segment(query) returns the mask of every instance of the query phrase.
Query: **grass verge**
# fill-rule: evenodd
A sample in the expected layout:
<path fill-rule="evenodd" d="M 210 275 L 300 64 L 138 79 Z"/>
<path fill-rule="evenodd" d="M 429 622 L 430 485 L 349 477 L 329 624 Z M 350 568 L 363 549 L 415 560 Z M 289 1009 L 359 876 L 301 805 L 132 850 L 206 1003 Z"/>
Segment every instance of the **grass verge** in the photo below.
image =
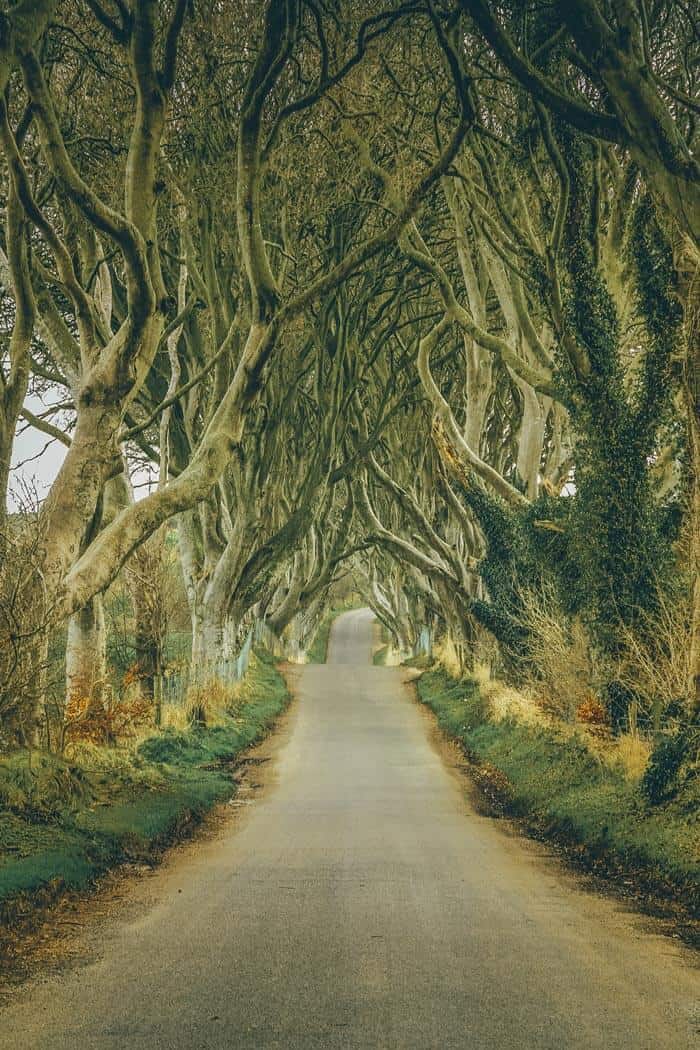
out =
<path fill-rule="evenodd" d="M 313 664 L 325 664 L 327 660 L 328 647 L 331 628 L 334 621 L 339 615 L 357 606 L 349 604 L 331 608 L 326 611 L 315 635 L 314 640 L 307 654 L 307 662 Z"/>
<path fill-rule="evenodd" d="M 372 662 L 374 666 L 385 666 L 389 650 L 389 644 L 384 644 L 373 653 L 372 658 Z"/>
<path fill-rule="evenodd" d="M 642 796 L 638 783 L 631 782 L 622 770 L 603 763 L 582 734 L 574 734 L 546 726 L 523 724 L 512 719 L 495 720 L 476 680 L 456 680 L 441 669 L 427 670 L 416 682 L 420 700 L 434 712 L 443 731 L 458 741 L 472 764 L 475 781 L 494 808 L 520 819 L 534 834 L 556 840 L 567 848 L 567 853 L 589 869 L 611 875 L 633 876 L 638 890 L 679 904 L 694 919 L 700 918 L 700 776 L 688 775 L 674 799 L 662 805 L 651 806 Z"/>
<path fill-rule="evenodd" d="M 221 715 L 215 725 L 178 731 L 170 729 L 144 740 L 139 746 L 108 749 L 78 744 L 68 759 L 45 753 L 20 751 L 0 759 L 0 924 L 18 924 L 30 919 L 36 904 L 48 904 L 63 892 L 90 886 L 101 873 L 124 861 L 150 860 L 204 816 L 213 805 L 235 794 L 231 772 L 237 756 L 263 737 L 290 699 L 284 682 L 267 653 L 258 652 L 248 673 L 239 706 L 233 712 Z"/>

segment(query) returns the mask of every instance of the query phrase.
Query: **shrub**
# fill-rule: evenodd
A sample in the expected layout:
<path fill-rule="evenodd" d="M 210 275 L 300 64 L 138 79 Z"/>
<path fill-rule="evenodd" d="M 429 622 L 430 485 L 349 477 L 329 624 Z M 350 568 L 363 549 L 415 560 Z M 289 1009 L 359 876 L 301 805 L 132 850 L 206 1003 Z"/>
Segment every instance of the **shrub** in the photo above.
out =
<path fill-rule="evenodd" d="M 149 700 L 139 694 L 118 698 L 108 695 L 104 701 L 97 701 L 91 696 L 80 693 L 71 695 L 66 704 L 64 726 L 64 743 L 88 742 L 95 744 L 113 744 L 123 737 L 133 738 L 138 729 L 148 724 L 152 719 L 153 708 Z"/>
<path fill-rule="evenodd" d="M 643 796 L 653 805 L 657 805 L 672 798 L 680 787 L 679 774 L 684 763 L 691 755 L 693 744 L 697 747 L 697 730 L 681 728 L 674 733 L 662 736 L 653 750 L 641 784 Z"/>
<path fill-rule="evenodd" d="M 221 721 L 227 715 L 236 715 L 245 699 L 246 687 L 244 682 L 226 682 L 213 675 L 203 683 L 191 686 L 188 691 L 185 709 L 185 716 L 188 724 L 211 725 Z"/>
<path fill-rule="evenodd" d="M 538 699 L 543 709 L 550 714 L 572 722 L 574 715 L 589 699 L 592 669 L 588 637 L 581 623 L 566 616 L 556 595 L 553 585 L 544 582 L 536 589 L 522 589 L 520 593 L 522 620 L 527 632 L 527 658 L 524 682 Z"/>
<path fill-rule="evenodd" d="M 576 716 L 579 721 L 585 724 L 593 726 L 608 726 L 608 715 L 605 707 L 594 695 L 589 694 L 583 702 L 579 704 L 576 710 Z"/>
<path fill-rule="evenodd" d="M 90 800 L 91 788 L 84 770 L 78 765 L 67 762 L 52 754 L 22 750 L 5 757 L 0 762 L 0 808 L 23 816 L 31 821 L 43 821 L 57 819 L 67 812 Z"/>
<path fill-rule="evenodd" d="M 684 696 L 690 671 L 691 633 L 691 613 L 690 590 L 686 580 L 665 588 L 656 582 L 656 607 L 652 610 L 639 610 L 639 621 L 633 629 L 623 624 L 620 628 L 621 648 L 616 674 L 617 683 L 633 701 L 635 710 L 639 706 L 639 715 L 646 720 L 651 718 L 657 725 L 662 721 L 671 698 Z"/>
<path fill-rule="evenodd" d="M 627 733 L 621 735 L 617 738 L 612 756 L 612 767 L 617 768 L 628 782 L 639 784 L 647 768 L 651 752 L 651 744 L 636 733 Z"/>

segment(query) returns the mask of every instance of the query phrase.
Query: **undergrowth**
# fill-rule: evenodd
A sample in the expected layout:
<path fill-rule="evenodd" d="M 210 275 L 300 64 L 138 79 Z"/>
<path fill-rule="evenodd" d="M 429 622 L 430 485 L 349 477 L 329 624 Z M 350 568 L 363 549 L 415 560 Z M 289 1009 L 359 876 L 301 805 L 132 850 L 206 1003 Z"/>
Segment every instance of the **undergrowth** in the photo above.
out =
<path fill-rule="evenodd" d="M 384 644 L 372 654 L 372 662 L 374 666 L 385 666 L 389 650 L 388 644 Z"/>
<path fill-rule="evenodd" d="M 230 713 L 221 713 L 215 726 L 194 726 L 185 730 L 168 729 L 141 742 L 138 746 L 107 748 L 85 743 L 73 745 L 66 756 L 24 750 L 0 757 L 0 920 L 7 921 L 26 909 L 32 894 L 74 889 L 88 885 L 100 874 L 124 859 L 148 859 L 175 837 L 182 827 L 196 822 L 216 803 L 234 794 L 230 764 L 239 754 L 262 737 L 286 705 L 288 696 L 284 682 L 267 653 L 258 652 L 250 667 L 242 696 Z"/>

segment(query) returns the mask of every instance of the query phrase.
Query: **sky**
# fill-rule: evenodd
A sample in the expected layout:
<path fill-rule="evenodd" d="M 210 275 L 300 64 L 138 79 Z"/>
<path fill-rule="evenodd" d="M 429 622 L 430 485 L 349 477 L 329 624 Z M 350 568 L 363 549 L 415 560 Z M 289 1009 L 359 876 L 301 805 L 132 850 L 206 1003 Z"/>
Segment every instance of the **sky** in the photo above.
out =
<path fill-rule="evenodd" d="M 13 450 L 11 475 L 7 503 L 10 512 L 17 511 L 23 501 L 21 493 L 24 484 L 40 499 L 44 498 L 57 475 L 67 451 L 65 445 L 21 421 L 19 429 L 23 431 L 16 436 Z M 154 471 L 132 465 L 131 478 L 135 501 L 143 498 L 154 486 L 157 479 Z M 55 399 L 58 391 L 54 390 L 49 396 L 40 397 L 30 392 L 25 399 L 25 405 L 30 412 L 39 416 Z M 62 417 L 55 417 L 50 421 L 58 427 L 68 419 L 67 413 L 62 413 Z"/>
<path fill-rule="evenodd" d="M 32 427 L 27 427 L 15 439 L 12 460 L 13 471 L 11 477 L 7 503 L 10 510 L 14 511 L 18 509 L 16 497 L 12 495 L 21 485 L 22 481 L 30 483 L 35 489 L 39 497 L 44 497 L 60 468 L 67 450 L 63 444 L 56 440 L 52 441 L 49 437 Z M 44 410 L 47 405 L 38 396 L 30 394 L 25 399 L 25 405 L 33 414 L 38 414 Z M 25 423 L 21 420 L 20 429 L 25 428 Z"/>

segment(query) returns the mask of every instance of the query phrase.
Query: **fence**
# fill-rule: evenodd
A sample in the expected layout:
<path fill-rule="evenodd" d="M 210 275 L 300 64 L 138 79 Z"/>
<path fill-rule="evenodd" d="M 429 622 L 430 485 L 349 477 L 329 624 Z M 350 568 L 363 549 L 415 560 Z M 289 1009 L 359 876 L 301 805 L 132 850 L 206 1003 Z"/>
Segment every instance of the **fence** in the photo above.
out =
<path fill-rule="evenodd" d="M 385 657 L 387 666 L 394 666 L 415 658 L 423 656 L 429 657 L 432 653 L 432 630 L 428 625 L 423 625 L 418 632 L 416 641 L 412 647 L 405 649 L 394 649 L 390 643 Z"/>
<path fill-rule="evenodd" d="M 287 660 L 293 663 L 304 663 L 306 659 L 306 653 L 300 646 L 298 640 L 294 639 L 285 642 L 275 634 L 263 620 L 257 620 L 254 629 L 255 642 L 263 646 L 277 658 Z"/>
<path fill-rule="evenodd" d="M 162 706 L 167 705 L 179 707 L 185 706 L 190 691 L 195 688 L 216 681 L 229 685 L 242 680 L 248 667 L 253 644 L 261 645 L 276 658 L 296 663 L 304 663 L 307 655 L 301 648 L 297 640 L 283 641 L 272 631 L 264 620 L 256 620 L 250 629 L 237 657 L 199 662 L 194 665 L 188 662 L 182 671 L 171 671 L 154 678 L 154 695 L 156 710 L 156 720 L 160 725 Z M 429 656 L 432 650 L 432 632 L 430 627 L 424 625 L 419 631 L 417 641 L 411 650 L 400 654 L 401 660 L 424 655 Z"/>
<path fill-rule="evenodd" d="M 195 665 L 188 663 L 182 671 L 176 671 L 157 676 L 153 683 L 158 723 L 162 705 L 185 706 L 190 690 L 215 680 L 227 686 L 243 679 L 248 667 L 253 644 L 263 645 L 276 659 L 285 659 L 291 662 L 304 662 L 305 656 L 297 642 L 284 643 L 263 620 L 256 620 L 250 629 L 238 655 L 233 658 L 199 662 Z"/>
<path fill-rule="evenodd" d="M 155 678 L 154 685 L 156 711 L 159 712 L 163 705 L 183 706 L 186 702 L 189 691 L 214 680 L 230 685 L 242 679 L 248 667 L 255 630 L 252 626 L 238 655 L 232 658 L 198 662 L 196 665 L 188 664 L 182 671 L 166 673 Z"/>
<path fill-rule="evenodd" d="M 429 657 L 432 652 L 432 630 L 428 625 L 423 625 L 419 632 L 417 641 L 412 650 L 411 655 L 413 657 L 424 656 Z"/>

